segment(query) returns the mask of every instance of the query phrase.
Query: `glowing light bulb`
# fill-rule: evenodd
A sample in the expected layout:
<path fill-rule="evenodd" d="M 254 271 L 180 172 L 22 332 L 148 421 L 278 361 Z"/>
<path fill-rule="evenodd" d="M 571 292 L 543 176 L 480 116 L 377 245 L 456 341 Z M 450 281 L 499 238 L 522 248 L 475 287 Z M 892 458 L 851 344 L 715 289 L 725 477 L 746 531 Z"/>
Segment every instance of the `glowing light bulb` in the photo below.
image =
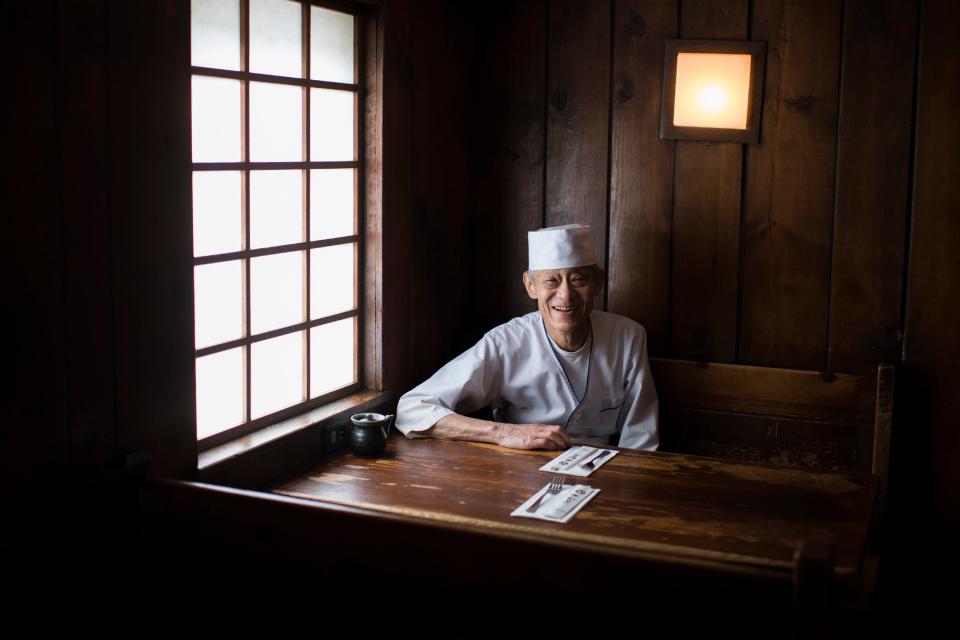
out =
<path fill-rule="evenodd" d="M 729 102 L 729 97 L 726 91 L 722 87 L 715 85 L 708 85 L 701 88 L 698 94 L 698 101 L 700 108 L 707 112 L 714 113 L 723 111 L 727 106 Z"/>

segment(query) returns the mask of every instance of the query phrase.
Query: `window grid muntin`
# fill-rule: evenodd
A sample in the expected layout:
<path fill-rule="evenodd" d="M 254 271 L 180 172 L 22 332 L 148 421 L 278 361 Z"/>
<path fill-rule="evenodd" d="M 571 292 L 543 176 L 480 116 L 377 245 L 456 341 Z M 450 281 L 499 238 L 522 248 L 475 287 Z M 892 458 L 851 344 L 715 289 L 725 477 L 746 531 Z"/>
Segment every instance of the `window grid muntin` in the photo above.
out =
<path fill-rule="evenodd" d="M 219 69 L 199 66 L 192 66 L 192 72 L 196 75 L 238 80 L 247 80 L 257 82 L 265 82 L 273 84 L 280 84 L 322 89 L 331 89 L 358 92 L 360 84 L 327 81 L 305 78 L 240 71 Z"/>
<path fill-rule="evenodd" d="M 359 157 L 364 135 L 360 125 L 363 95 L 360 84 L 310 80 L 310 6 L 320 6 L 351 14 L 354 19 L 354 79 L 361 78 L 363 49 L 361 41 L 361 15 L 357 9 L 335 2 L 301 1 L 301 78 L 249 72 L 249 0 L 240 0 L 240 71 L 191 66 L 191 75 L 222 77 L 241 81 L 241 160 L 237 162 L 209 162 L 191 163 L 193 171 L 242 171 L 242 248 L 239 252 L 193 257 L 194 266 L 240 259 L 243 265 L 243 336 L 239 339 L 195 349 L 195 359 L 240 346 L 244 362 L 243 423 L 226 429 L 199 441 L 201 448 L 206 448 L 269 423 L 348 394 L 361 386 L 362 311 L 360 307 L 363 296 L 359 267 L 363 260 L 364 248 L 359 238 L 362 225 L 362 200 L 358 195 L 363 189 L 362 164 Z M 249 106 L 250 82 L 264 82 L 297 86 L 301 88 L 302 125 L 301 130 L 302 161 L 284 162 L 250 162 L 250 117 Z M 279 169 L 302 170 L 301 217 L 305 242 L 250 249 L 250 171 Z M 250 278 L 251 258 L 297 251 L 305 251 L 302 267 L 303 322 L 251 335 Z M 304 332 L 302 402 L 251 421 L 251 344 L 291 333 Z M 354 160 L 311 162 L 310 157 L 310 88 L 321 88 L 348 91 L 354 93 L 353 128 Z M 314 249 L 340 244 L 355 244 L 353 286 L 355 294 L 354 309 L 310 321 L 310 251 Z M 310 328 L 354 317 L 354 383 L 314 398 L 310 398 Z M 310 169 L 354 168 L 353 235 L 310 241 Z"/>

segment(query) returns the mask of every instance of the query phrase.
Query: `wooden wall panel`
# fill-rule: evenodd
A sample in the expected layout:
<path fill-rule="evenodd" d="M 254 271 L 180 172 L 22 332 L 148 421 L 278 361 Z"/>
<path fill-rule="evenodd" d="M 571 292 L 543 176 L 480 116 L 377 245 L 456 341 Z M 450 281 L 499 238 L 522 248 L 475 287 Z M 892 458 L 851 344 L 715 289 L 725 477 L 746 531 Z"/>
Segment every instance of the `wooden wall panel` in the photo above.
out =
<path fill-rule="evenodd" d="M 192 217 L 190 175 L 189 6 L 158 1 L 139 3 L 110 3 L 107 19 L 108 54 L 109 170 L 112 254 L 114 259 L 114 312 L 118 446 L 124 451 L 143 450 L 153 455 L 155 472 L 172 477 L 191 477 L 196 471 L 192 241 Z"/>
<path fill-rule="evenodd" d="M 62 103 L 62 154 L 64 243 L 63 248 L 65 307 L 73 311 L 65 323 L 67 342 L 66 358 L 70 379 L 67 395 L 70 411 L 70 457 L 72 462 L 89 465 L 103 464 L 111 457 L 116 445 L 114 395 L 112 314 L 113 308 L 109 200 L 105 177 L 107 169 L 107 62 L 105 6 L 103 2 L 63 3 L 60 8 L 59 38 L 61 51 Z"/>
<path fill-rule="evenodd" d="M 670 253 L 674 155 L 673 142 L 659 140 L 659 120 L 664 48 L 663 39 L 677 36 L 678 4 L 676 0 L 645 2 L 636 0 L 615 2 L 611 156 L 609 255 L 607 300 L 610 311 L 631 317 L 645 326 L 651 355 L 667 355 L 669 340 Z"/>
<path fill-rule="evenodd" d="M 675 149 L 674 200 L 672 236 L 671 356 L 704 361 L 733 362 L 736 356 L 737 309 L 743 144 L 677 141 Z M 680 18 L 680 37 L 687 39 L 715 39 L 746 40 L 748 35 L 748 4 L 746 0 L 713 0 L 702 3 L 683 3 Z"/>
<path fill-rule="evenodd" d="M 9 329 L 13 388 L 8 394 L 13 410 L 0 434 L 5 525 L 0 535 L 7 581 L 15 585 L 5 607 L 16 617 L 36 619 L 55 606 L 63 619 L 77 619 L 73 612 L 91 611 L 113 598 L 96 576 L 116 576 L 110 534 L 113 523 L 105 464 L 114 453 L 113 388 L 112 373 L 109 228 L 105 192 L 105 72 L 104 3 L 95 1 L 84 3 L 10 3 L 6 7 L 2 38 L 7 59 L 16 61 L 11 70 L 12 88 L 6 101 L 13 162 L 5 175 L 4 217 L 9 248 L 4 264 L 13 284 L 10 298 Z"/>
<path fill-rule="evenodd" d="M 492 4 L 478 17 L 477 54 L 474 62 L 476 87 L 471 163 L 474 193 L 472 241 L 466 245 L 471 257 L 471 271 L 479 298 L 483 303 L 477 309 L 470 336 L 476 337 L 497 324 L 535 309 L 535 304 L 526 294 L 521 283 L 521 274 L 528 266 L 527 232 L 542 227 L 544 220 L 544 180 L 547 2 L 540 0 L 519 3 L 506 0 Z"/>
<path fill-rule="evenodd" d="M 383 281 L 383 314 L 388 319 L 383 328 L 383 386 L 389 390 L 406 390 L 415 382 L 409 372 L 411 318 L 409 287 L 411 254 L 415 232 L 412 215 L 413 189 L 413 164 L 410 160 L 411 150 L 415 148 L 412 124 L 413 104 L 413 80 L 411 56 L 411 20 L 408 3 L 398 0 L 384 2 L 385 37 L 384 41 L 383 198 L 384 216 L 382 230 L 384 242 L 382 255 Z"/>
<path fill-rule="evenodd" d="M 836 208 L 830 300 L 830 327 L 827 370 L 872 373 L 880 361 L 896 362 L 899 356 L 904 247 L 908 201 L 910 144 L 917 18 L 917 2 L 848 0 L 845 10 L 840 118 L 837 157 Z"/>
<path fill-rule="evenodd" d="M 607 239 L 608 145 L 611 15 L 610 0 L 552 0 L 549 7 L 548 56 L 548 89 L 546 175 L 546 226 L 582 223 L 591 226 L 599 264 L 606 265 Z"/>
<path fill-rule="evenodd" d="M 902 418 L 895 431 L 891 475 L 897 474 L 910 490 L 897 496 L 905 508 L 923 507 L 925 520 L 932 515 L 938 540 L 955 541 L 960 535 L 960 431 L 957 418 L 960 413 L 960 368 L 960 242 L 960 153 L 960 128 L 956 120 L 960 99 L 960 50 L 957 45 L 960 4 L 943 0 L 924 2 L 922 21 L 917 102 L 917 122 L 914 163 L 914 184 L 904 362 L 913 394 L 905 398 L 910 404 L 899 414 Z M 960 561 L 955 545 L 940 548 L 924 535 L 923 544 L 944 550 L 955 561 Z M 913 522 L 908 532 L 911 537 L 927 530 Z"/>
<path fill-rule="evenodd" d="M 28 578 L 47 568 L 42 558 L 23 555 L 24 545 L 44 532 L 48 522 L 38 507 L 42 497 L 53 495 L 51 473 L 67 463 L 69 454 L 68 409 L 64 391 L 67 387 L 64 323 L 67 316 L 63 298 L 64 275 L 62 269 L 63 225 L 61 211 L 59 157 L 59 64 L 57 48 L 39 34 L 48 35 L 57 18 L 55 4 L 23 1 L 9 4 L 0 31 L 3 37 L 4 51 L 18 61 L 11 67 L 12 89 L 4 100 L 8 134 L 16 159 L 4 173 L 4 221 L 7 250 L 3 263 L 7 281 L 6 346 L 13 383 L 6 395 L 12 411 L 0 432 L 0 474 L 6 526 L 0 528 L 0 549 L 8 552 L 10 582 L 21 586 L 12 595 L 27 591 L 34 582 L 20 583 L 19 578 Z M 8 605 L 15 611 L 16 600 Z"/>
<path fill-rule="evenodd" d="M 465 97 L 465 86 L 470 80 L 465 63 L 469 36 L 463 4 L 429 0 L 412 4 L 413 16 L 413 107 L 412 118 L 416 151 L 408 157 L 414 168 L 414 240 L 409 287 L 412 307 L 419 316 L 412 324 L 410 373 L 419 381 L 429 376 L 438 368 L 435 363 L 445 361 L 461 349 L 460 334 L 463 301 L 468 292 L 462 284 L 466 280 L 464 242 L 465 209 L 467 205 L 466 133 L 472 107 Z"/>
<path fill-rule="evenodd" d="M 840 3 L 826 0 L 806 3 L 755 3 L 751 38 L 768 42 L 761 143 L 748 147 L 742 259 L 742 285 L 740 314 L 739 359 L 742 363 L 819 370 L 825 365 L 836 135 L 841 15 Z"/>
<path fill-rule="evenodd" d="M 601 201 L 595 187 L 602 172 L 602 113 L 609 94 L 610 132 L 607 309 L 636 319 L 647 327 L 652 353 L 662 356 L 867 373 L 881 360 L 896 360 L 905 220 L 906 152 L 915 3 L 843 3 L 749 2 L 742 0 L 613 2 L 610 94 L 601 91 L 603 27 L 596 4 L 549 3 L 546 33 L 497 49 L 494 44 L 509 28 L 521 33 L 538 3 L 523 3 L 486 12 L 478 9 L 481 52 L 474 63 L 478 76 L 498 79 L 478 87 L 471 158 L 476 196 L 473 227 L 481 232 L 466 243 L 474 258 L 469 269 L 478 273 L 488 260 L 498 265 L 480 305 L 475 305 L 470 336 L 530 308 L 512 280 L 526 257 L 524 231 L 537 225 L 535 141 L 546 125 L 546 225 L 571 221 L 558 213 L 558 203 Z M 745 145 L 660 141 L 658 128 L 664 39 L 679 37 L 765 40 L 769 47 L 761 144 Z M 536 119 L 536 51 L 543 36 L 548 46 L 546 122 Z M 508 119 L 526 139 L 506 152 L 494 134 L 507 108 L 524 110 Z M 844 79 L 844 121 L 838 124 L 840 73 Z M 571 88 L 596 85 L 589 98 Z M 505 51 L 499 59 L 490 49 Z"/>

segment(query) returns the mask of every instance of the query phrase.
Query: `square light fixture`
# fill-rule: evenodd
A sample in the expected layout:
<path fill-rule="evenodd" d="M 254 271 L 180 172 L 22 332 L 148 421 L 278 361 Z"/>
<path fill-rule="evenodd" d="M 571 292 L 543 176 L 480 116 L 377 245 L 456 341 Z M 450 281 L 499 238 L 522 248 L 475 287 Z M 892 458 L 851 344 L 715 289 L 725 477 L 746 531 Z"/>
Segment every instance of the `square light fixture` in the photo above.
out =
<path fill-rule="evenodd" d="M 762 96 L 766 46 L 764 42 L 742 41 L 667 40 L 665 51 L 660 138 L 724 142 L 759 143 Z"/>

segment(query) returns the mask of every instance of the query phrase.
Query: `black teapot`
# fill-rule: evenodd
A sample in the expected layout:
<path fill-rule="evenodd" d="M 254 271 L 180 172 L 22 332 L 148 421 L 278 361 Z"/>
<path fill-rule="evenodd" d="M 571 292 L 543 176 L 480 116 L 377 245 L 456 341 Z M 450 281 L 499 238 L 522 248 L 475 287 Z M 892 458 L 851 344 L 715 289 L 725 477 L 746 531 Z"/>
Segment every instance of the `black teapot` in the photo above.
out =
<path fill-rule="evenodd" d="M 387 437 L 395 415 L 385 415 L 377 413 L 361 413 L 351 416 L 352 427 L 348 439 L 349 445 L 354 454 L 364 456 L 377 456 L 383 453 L 386 446 Z"/>

